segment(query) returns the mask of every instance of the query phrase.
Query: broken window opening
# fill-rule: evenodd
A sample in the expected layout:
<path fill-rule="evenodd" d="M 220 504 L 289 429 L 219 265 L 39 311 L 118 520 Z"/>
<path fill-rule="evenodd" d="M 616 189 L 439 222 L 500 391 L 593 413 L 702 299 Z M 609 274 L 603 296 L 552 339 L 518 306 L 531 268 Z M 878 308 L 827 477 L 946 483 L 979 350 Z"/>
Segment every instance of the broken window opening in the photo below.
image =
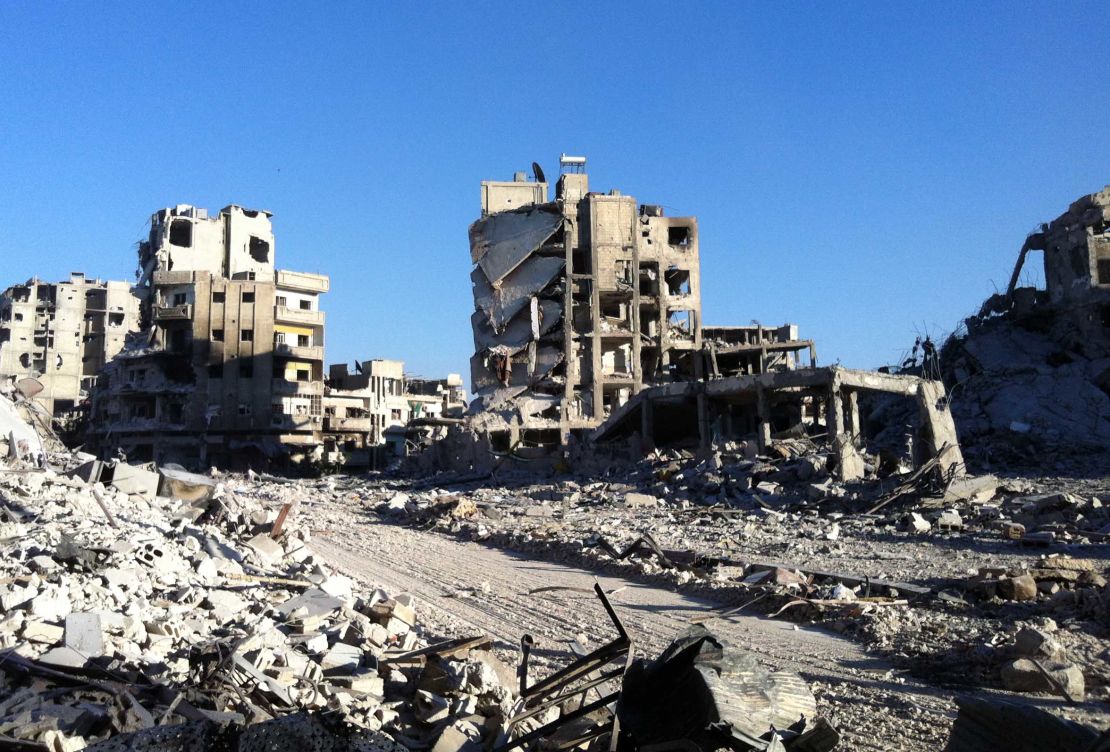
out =
<path fill-rule="evenodd" d="M 675 310 L 668 313 L 668 323 L 672 336 L 681 336 L 692 337 L 694 332 L 693 312 L 689 310 Z"/>
<path fill-rule="evenodd" d="M 19 357 L 19 361 L 22 367 L 27 368 L 31 367 L 31 359 L 30 354 L 26 353 L 22 353 Z"/>
<path fill-rule="evenodd" d="M 171 221 L 169 232 L 169 241 L 171 245 L 187 248 L 192 246 L 192 233 L 193 225 L 190 220 L 182 218 L 176 218 Z"/>
<path fill-rule="evenodd" d="M 1110 258 L 1100 258 L 1097 262 L 1097 284 L 1102 285 L 1110 285 Z"/>
<path fill-rule="evenodd" d="M 269 262 L 270 247 L 270 243 L 267 241 L 255 236 L 250 236 L 249 243 L 249 252 L 251 256 L 256 262 L 265 263 Z"/>
<path fill-rule="evenodd" d="M 217 291 L 212 293 L 212 303 L 225 303 L 225 291 Z"/>
<path fill-rule="evenodd" d="M 123 326 L 125 317 L 123 313 L 108 313 L 108 320 L 109 326 L 114 327 L 118 327 Z"/>
<path fill-rule="evenodd" d="M 677 247 L 688 247 L 690 243 L 691 233 L 691 228 L 687 226 L 670 226 L 668 229 L 668 244 Z"/>
<path fill-rule="evenodd" d="M 305 335 L 298 335 L 297 344 L 300 347 L 306 347 L 310 346 L 310 340 L 309 336 Z"/>
<path fill-rule="evenodd" d="M 242 329 L 240 333 L 240 342 L 253 342 L 253 329 Z"/>
<path fill-rule="evenodd" d="M 244 291 L 242 294 L 242 303 L 255 303 L 255 293 L 252 291 Z"/>
<path fill-rule="evenodd" d="M 301 300 L 299 303 L 300 310 L 311 311 L 311 302 L 308 300 Z"/>
<path fill-rule="evenodd" d="M 24 317 L 22 313 L 17 312 L 15 313 L 14 314 L 14 320 L 17 321 L 23 321 Z"/>
<path fill-rule="evenodd" d="M 187 297 L 186 293 L 176 293 L 173 295 L 173 299 L 172 306 L 178 306 L 185 305 L 187 301 Z"/>
<path fill-rule="evenodd" d="M 221 329 L 212 329 L 212 337 L 213 341 L 222 342 L 224 341 L 224 331 L 221 327 Z"/>
<path fill-rule="evenodd" d="M 682 296 L 690 294 L 690 271 L 683 269 L 668 269 L 664 275 L 667 286 L 668 295 L 675 296 Z"/>
<path fill-rule="evenodd" d="M 306 370 L 296 370 L 297 377 L 297 381 L 302 382 L 306 382 L 310 381 L 310 372 Z"/>
<path fill-rule="evenodd" d="M 248 416 L 252 415 L 252 406 L 248 403 L 240 403 L 238 406 L 238 414 L 241 416 Z"/>

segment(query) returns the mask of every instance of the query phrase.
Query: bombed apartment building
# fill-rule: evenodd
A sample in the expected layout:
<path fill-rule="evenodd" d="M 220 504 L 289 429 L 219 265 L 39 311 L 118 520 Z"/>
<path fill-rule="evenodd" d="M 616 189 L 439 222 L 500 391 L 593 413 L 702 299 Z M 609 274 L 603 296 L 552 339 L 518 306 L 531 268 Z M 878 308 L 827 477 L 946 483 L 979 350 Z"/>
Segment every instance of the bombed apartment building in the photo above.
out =
<path fill-rule="evenodd" d="M 324 400 L 325 460 L 331 464 L 380 468 L 389 462 L 386 431 L 394 427 L 402 427 L 409 421 L 409 408 L 404 392 L 403 362 L 398 360 L 374 359 L 355 363 L 353 373 L 347 364 L 332 364 L 329 368 Z"/>
<path fill-rule="evenodd" d="M 84 274 L 74 272 L 66 282 L 51 283 L 35 278 L 9 288 L 0 295 L 0 376 L 7 378 L 34 378 L 43 387 L 35 396 L 36 401 L 63 424 L 78 415 L 101 368 L 124 348 L 127 332 L 138 329 L 139 303 L 128 282 L 85 278 Z"/>
<path fill-rule="evenodd" d="M 217 463 L 233 466 L 316 459 L 322 450 L 324 313 L 319 308 L 319 296 L 330 288 L 327 276 L 274 269 L 274 237 L 269 213 L 230 205 L 214 216 L 196 206 L 180 205 L 153 214 L 148 239 L 138 246 L 142 329 L 104 372 L 96 388 L 90 442 L 104 455 L 124 454 L 134 460 L 171 461 L 198 468 Z"/>
<path fill-rule="evenodd" d="M 1028 236 L 1020 251 L 1005 296 L 994 297 L 987 303 L 999 311 L 1011 308 L 1020 313 L 1028 311 L 1033 305 L 1045 303 L 1079 312 L 1076 323 L 1096 336 L 1105 337 L 1104 329 L 1110 328 L 1110 186 L 1106 186 L 1102 191 L 1085 196 L 1073 202 L 1067 211 Z M 1030 251 L 1042 251 L 1044 290 L 1018 285 Z"/>
<path fill-rule="evenodd" d="M 381 470 L 395 459 L 408 453 L 409 443 L 436 435 L 436 428 L 459 422 L 466 408 L 465 390 L 460 374 L 451 374 L 440 380 L 405 375 L 403 360 L 374 359 L 355 363 L 353 374 L 346 364 L 330 365 L 324 400 L 325 462 L 351 467 L 365 466 Z"/>
<path fill-rule="evenodd" d="M 913 413 L 913 437 L 901 447 L 906 460 L 916 466 L 934 459 L 944 472 L 958 472 L 963 464 L 941 383 L 912 377 L 817 367 L 814 342 L 800 338 L 797 326 L 706 326 L 702 325 L 698 223 L 694 217 L 667 217 L 660 206 L 641 203 L 620 191 L 590 192 L 584 158 L 562 156 L 553 200 L 541 167 L 533 164 L 533 180 L 519 172 L 513 181 L 481 183 L 482 215 L 469 229 L 474 293 L 472 387 L 477 396 L 469 408 L 468 425 L 479 440 L 476 452 L 440 451 L 450 462 L 486 466 L 483 450 L 496 459 L 536 460 L 572 444 L 593 447 L 577 458 L 593 462 L 604 444 L 637 455 L 658 447 L 700 451 L 734 442 L 748 443 L 752 454 L 767 450 L 774 436 L 820 437 L 831 446 L 830 463 L 843 480 L 861 477 L 869 460 L 863 454 L 870 426 L 859 408 L 861 395 L 880 394 L 907 402 L 902 415 Z"/>
<path fill-rule="evenodd" d="M 649 385 L 704 378 L 707 367 L 744 373 L 794 365 L 796 352 L 811 349 L 813 343 L 797 341 L 797 328 L 721 327 L 710 329 L 716 359 L 704 358 L 706 339 L 701 317 L 700 254 L 696 217 L 667 217 L 660 205 L 644 204 L 620 191 L 590 192 L 585 158 L 562 156 L 553 200 L 541 168 L 534 164 L 532 181 L 519 172 L 511 182 L 481 182 L 481 218 L 469 228 L 475 310 L 472 317 L 475 351 L 471 364 L 473 425 L 487 433 L 494 448 L 547 448 L 565 443 L 570 432 L 596 428 L 607 416 Z"/>

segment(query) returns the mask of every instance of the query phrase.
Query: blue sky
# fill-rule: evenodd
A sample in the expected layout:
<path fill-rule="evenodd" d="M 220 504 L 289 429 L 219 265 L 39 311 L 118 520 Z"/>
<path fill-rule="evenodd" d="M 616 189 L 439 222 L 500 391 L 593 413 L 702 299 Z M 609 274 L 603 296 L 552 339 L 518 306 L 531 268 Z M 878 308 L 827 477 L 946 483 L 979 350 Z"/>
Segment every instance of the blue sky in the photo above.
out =
<path fill-rule="evenodd" d="M 897 360 L 918 333 L 946 333 L 1007 279 L 1025 233 L 1110 182 L 1110 17 L 1103 3 L 937 3 L 833 4 L 646 3 L 256 4 L 236 9 L 220 5 L 5 3 L 0 6 L 0 284 L 79 271 L 130 280 L 135 264 L 134 248 L 152 211 L 179 202 L 217 209 L 231 202 L 274 211 L 278 266 L 329 274 L 328 362 L 379 357 L 404 358 L 410 371 L 430 376 L 467 370 L 470 351 L 467 225 L 478 216 L 480 179 L 508 179 L 535 160 L 556 175 L 559 152 L 587 155 L 594 190 L 618 189 L 672 213 L 700 218 L 704 322 L 718 325 L 795 322 L 817 345 L 819 360 L 866 368 Z"/>

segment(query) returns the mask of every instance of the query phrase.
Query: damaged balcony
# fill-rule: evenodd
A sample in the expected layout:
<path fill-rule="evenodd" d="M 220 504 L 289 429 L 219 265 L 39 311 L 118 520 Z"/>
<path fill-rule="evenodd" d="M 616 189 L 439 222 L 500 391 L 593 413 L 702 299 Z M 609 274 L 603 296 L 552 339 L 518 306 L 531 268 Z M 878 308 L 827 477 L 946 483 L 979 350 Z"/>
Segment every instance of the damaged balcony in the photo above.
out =
<path fill-rule="evenodd" d="M 190 304 L 178 304 L 180 305 L 162 306 L 158 306 L 154 307 L 154 321 L 188 321 L 193 319 L 193 306 Z"/>

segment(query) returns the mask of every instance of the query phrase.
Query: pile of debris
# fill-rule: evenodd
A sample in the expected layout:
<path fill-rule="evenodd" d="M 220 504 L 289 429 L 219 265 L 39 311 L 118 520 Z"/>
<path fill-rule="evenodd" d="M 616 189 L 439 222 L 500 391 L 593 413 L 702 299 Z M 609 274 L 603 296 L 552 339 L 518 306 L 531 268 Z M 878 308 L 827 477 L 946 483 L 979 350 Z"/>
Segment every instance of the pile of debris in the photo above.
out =
<path fill-rule="evenodd" d="M 1006 293 L 994 295 L 944 345 L 940 359 L 962 443 L 969 449 L 969 459 L 984 465 L 1010 463 L 1043 468 L 1052 463 L 1105 472 L 1104 454 L 1110 450 L 1110 186 L 1099 192 L 1079 198 L 1064 213 L 1025 238 Z M 1029 250 L 1042 252 L 1045 289 L 1018 286 Z"/>
<path fill-rule="evenodd" d="M 1098 696 L 1110 696 L 1107 658 L 1088 648 L 1110 624 L 1110 572 L 1103 558 L 1110 535 L 1110 510 L 1098 496 L 1051 490 L 1041 482 L 984 475 L 945 478 L 932 468 L 882 470 L 878 457 L 862 482 L 846 483 L 830 475 L 830 451 L 803 439 L 774 440 L 766 454 L 753 454 L 747 446 L 726 445 L 706 459 L 676 450 L 659 451 L 635 466 L 614 465 L 608 477 L 564 477 L 548 484 L 522 479 L 434 488 L 427 481 L 380 488 L 364 501 L 386 520 L 399 520 L 528 553 L 593 568 L 613 568 L 703 591 L 718 602 L 798 621 L 816 622 L 861 639 L 913 669 L 968 684 L 1018 688 L 1002 669 L 1014 660 L 1005 647 L 1017 631 L 1014 622 L 1053 618 L 1068 626 L 1060 640 L 1077 650 L 1077 659 L 1048 669 L 1070 671 L 1067 696 L 1082 697 L 1085 673 Z M 1065 695 L 1056 685 L 1026 681 L 1023 686 Z"/>
<path fill-rule="evenodd" d="M 328 570 L 309 549 L 310 531 L 299 525 L 302 486 L 254 477 L 232 485 L 174 468 L 140 467 L 42 451 L 33 428 L 1 441 L 0 483 L 0 745 L 27 750 L 206 749 L 221 745 L 243 749 L 505 750 L 558 740 L 607 746 L 617 715 L 628 750 L 696 728 L 709 739 L 731 739 L 735 749 L 833 749 L 838 735 L 826 724 L 816 724 L 813 694 L 797 676 L 767 672 L 708 633 L 690 635 L 656 662 L 632 662 L 631 639 L 599 589 L 620 636 L 611 647 L 530 684 L 526 649 L 520 671 L 507 667 L 486 635 L 429 640 L 417 624 L 417 605 L 411 595 L 361 589 L 349 578 Z M 636 698 L 673 671 L 687 672 L 686 686 L 702 686 L 700 698 L 679 717 L 685 727 L 661 726 Z M 728 699 L 762 693 L 769 699 L 740 706 Z M 0 410 L 12 411 L 14 404 L 0 397 Z"/>

